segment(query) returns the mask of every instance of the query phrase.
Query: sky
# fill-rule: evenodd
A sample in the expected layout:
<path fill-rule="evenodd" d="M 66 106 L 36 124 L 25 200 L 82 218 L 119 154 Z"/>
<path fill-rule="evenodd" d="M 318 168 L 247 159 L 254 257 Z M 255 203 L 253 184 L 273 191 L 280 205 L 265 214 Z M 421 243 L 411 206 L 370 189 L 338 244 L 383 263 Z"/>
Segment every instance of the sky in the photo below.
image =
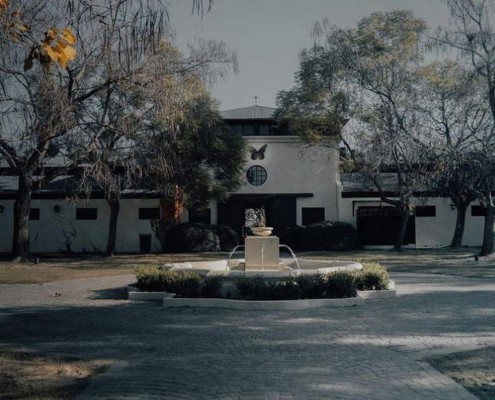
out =
<path fill-rule="evenodd" d="M 449 23 L 449 11 L 442 0 L 216 0 L 211 11 L 203 15 L 191 14 L 193 0 L 167 0 L 172 30 L 176 33 L 177 45 L 182 49 L 197 36 L 209 39 L 224 41 L 228 47 L 237 53 L 240 72 L 229 76 L 222 82 L 212 87 L 212 93 L 221 102 L 220 109 L 225 110 L 254 105 L 256 96 L 258 105 L 274 107 L 277 93 L 282 90 L 289 90 L 294 84 L 294 74 L 297 70 L 299 62 L 298 56 L 300 51 L 312 45 L 311 31 L 315 22 L 327 17 L 332 24 L 341 27 L 355 27 L 358 21 L 376 11 L 388 11 L 396 9 L 411 10 L 416 16 L 424 19 L 432 29 Z"/>

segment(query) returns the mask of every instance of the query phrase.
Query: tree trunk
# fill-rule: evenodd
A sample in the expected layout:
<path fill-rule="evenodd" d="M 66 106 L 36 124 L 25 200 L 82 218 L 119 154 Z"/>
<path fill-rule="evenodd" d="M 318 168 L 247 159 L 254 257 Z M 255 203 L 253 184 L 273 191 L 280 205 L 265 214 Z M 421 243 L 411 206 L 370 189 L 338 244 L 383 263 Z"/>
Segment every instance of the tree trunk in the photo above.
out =
<path fill-rule="evenodd" d="M 32 174 L 27 171 L 23 172 L 19 176 L 19 184 L 17 197 L 14 206 L 14 226 L 12 252 L 14 257 L 13 261 L 20 262 L 25 262 L 29 260 L 29 221 L 31 202 L 32 183 L 33 184 Z"/>
<path fill-rule="evenodd" d="M 409 219 L 409 208 L 407 205 L 402 207 L 402 212 L 400 218 L 400 224 L 398 233 L 394 247 L 395 250 L 400 251 L 402 250 L 402 247 L 404 240 L 407 228 Z"/>
<path fill-rule="evenodd" d="M 483 241 L 480 256 L 484 256 L 489 255 L 494 253 L 495 233 L 495 206 L 488 204 L 484 221 L 484 228 Z"/>
<path fill-rule="evenodd" d="M 462 246 L 462 243 L 465 225 L 466 210 L 467 210 L 469 204 L 462 201 L 453 201 L 456 207 L 457 213 L 456 223 L 453 237 L 449 247 L 456 248 Z"/>
<path fill-rule="evenodd" d="M 110 213 L 108 233 L 107 241 L 107 245 L 105 253 L 106 256 L 112 256 L 114 252 L 115 248 L 117 232 L 117 226 L 118 218 L 120 210 L 120 203 L 118 199 L 114 200 L 109 200 L 107 201 L 110 207 Z"/>

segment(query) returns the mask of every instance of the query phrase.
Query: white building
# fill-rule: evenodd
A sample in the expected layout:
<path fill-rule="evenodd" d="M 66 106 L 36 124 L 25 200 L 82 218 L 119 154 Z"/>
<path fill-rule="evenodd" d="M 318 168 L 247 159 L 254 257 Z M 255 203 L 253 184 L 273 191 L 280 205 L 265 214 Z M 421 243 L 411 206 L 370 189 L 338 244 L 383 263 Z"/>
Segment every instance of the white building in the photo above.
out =
<path fill-rule="evenodd" d="M 242 135 L 247 142 L 244 185 L 224 203 L 211 202 L 207 211 L 201 214 L 192 211 L 183 213 L 184 220 L 232 226 L 241 236 L 250 209 L 264 207 L 267 214 L 267 224 L 277 231 L 289 226 L 298 225 L 303 226 L 323 220 L 338 220 L 350 223 L 356 227 L 364 246 L 392 246 L 397 218 L 392 208 L 380 203 L 377 191 L 346 173 L 340 176 L 337 138 L 329 138 L 330 146 L 316 147 L 304 145 L 293 136 L 280 135 L 277 131 L 272 116 L 274 108 L 253 106 L 222 112 L 224 119 L 230 125 L 232 134 Z M 110 210 L 108 204 L 101 198 L 75 202 L 66 200 L 70 194 L 70 177 L 59 177 L 40 190 L 33 193 L 30 229 L 31 251 L 38 253 L 69 252 L 99 252 L 105 250 Z M 151 222 L 160 216 L 159 199 L 143 192 L 131 191 L 123 194 L 118 222 L 116 252 L 155 252 L 161 249 L 151 227 Z M 443 198 L 417 199 L 418 207 L 411 217 L 405 244 L 414 247 L 435 247 L 448 245 L 452 237 L 456 214 L 449 199 Z M 13 224 L 13 207 L 17 185 L 16 177 L 0 176 L 0 253 L 11 252 Z M 481 244 L 483 222 L 481 206 L 473 204 L 467 214 L 464 244 L 474 246 Z M 393 196 L 394 186 L 390 181 L 388 194 Z"/>

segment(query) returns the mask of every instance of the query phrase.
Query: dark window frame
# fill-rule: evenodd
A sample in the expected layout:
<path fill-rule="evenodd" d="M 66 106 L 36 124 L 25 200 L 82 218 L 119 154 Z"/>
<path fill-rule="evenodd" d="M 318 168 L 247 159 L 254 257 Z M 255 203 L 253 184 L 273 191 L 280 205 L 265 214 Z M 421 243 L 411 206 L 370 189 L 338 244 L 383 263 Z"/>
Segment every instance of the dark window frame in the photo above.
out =
<path fill-rule="evenodd" d="M 160 208 L 158 207 L 140 207 L 138 211 L 138 219 L 141 220 L 155 220 L 160 219 Z"/>
<path fill-rule="evenodd" d="M 471 216 L 476 217 L 482 217 L 486 216 L 486 207 L 482 205 L 472 205 L 471 208 Z"/>
<path fill-rule="evenodd" d="M 267 172 L 265 168 L 259 165 L 254 165 L 250 167 L 249 167 L 246 173 L 246 178 L 249 184 L 253 185 L 254 186 L 259 186 L 263 185 L 266 181 L 268 176 Z"/>
<path fill-rule="evenodd" d="M 416 206 L 415 209 L 415 213 L 416 217 L 436 217 L 436 206 L 432 205 L 427 205 L 423 206 Z"/>
<path fill-rule="evenodd" d="M 30 211 L 29 216 L 29 220 L 40 220 L 40 208 L 31 208 Z"/>
<path fill-rule="evenodd" d="M 85 207 L 83 208 L 76 208 L 76 220 L 97 220 L 98 218 L 98 208 L 92 207 Z"/>
<path fill-rule="evenodd" d="M 325 221 L 325 207 L 301 207 L 302 226 L 306 226 L 310 225 L 314 223 Z M 313 215 L 310 214 L 313 213 Z"/>

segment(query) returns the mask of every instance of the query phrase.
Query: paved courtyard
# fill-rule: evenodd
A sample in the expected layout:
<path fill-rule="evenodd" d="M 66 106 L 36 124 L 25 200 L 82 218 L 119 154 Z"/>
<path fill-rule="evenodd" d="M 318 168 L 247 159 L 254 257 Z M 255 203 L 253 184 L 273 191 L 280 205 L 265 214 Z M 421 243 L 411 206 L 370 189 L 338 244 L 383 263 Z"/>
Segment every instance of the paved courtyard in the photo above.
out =
<path fill-rule="evenodd" d="M 0 347 L 116 361 L 108 372 L 95 380 L 77 400 L 158 399 L 283 399 L 449 400 L 476 399 L 460 386 L 422 361 L 427 356 L 495 345 L 495 279 L 481 279 L 435 275 L 396 273 L 391 276 L 397 282 L 398 299 L 368 300 L 365 306 L 348 308 L 325 308 L 288 312 L 244 312 L 222 309 L 164 309 L 157 303 L 131 303 L 124 299 L 122 287 L 134 278 L 127 276 L 60 282 L 38 285 L 0 285 Z"/>

